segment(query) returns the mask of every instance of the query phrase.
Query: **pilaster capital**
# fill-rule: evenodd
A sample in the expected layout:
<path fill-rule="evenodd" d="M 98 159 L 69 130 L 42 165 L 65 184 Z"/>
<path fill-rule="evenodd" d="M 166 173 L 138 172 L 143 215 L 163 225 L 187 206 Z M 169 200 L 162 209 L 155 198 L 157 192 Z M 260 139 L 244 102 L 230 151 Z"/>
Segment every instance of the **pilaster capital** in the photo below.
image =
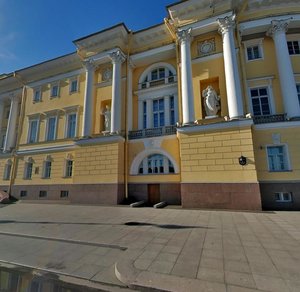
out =
<path fill-rule="evenodd" d="M 112 61 L 113 64 L 122 63 L 124 62 L 126 58 L 125 57 L 123 53 L 122 54 L 121 50 L 117 50 L 117 51 L 110 53 L 109 56 Z"/>
<path fill-rule="evenodd" d="M 177 37 L 180 43 L 189 42 L 191 41 L 192 37 L 192 28 L 189 28 L 189 29 L 177 31 Z"/>
<path fill-rule="evenodd" d="M 272 20 L 271 23 L 271 27 L 268 29 L 267 34 L 268 36 L 273 37 L 277 34 L 284 33 L 286 33 L 288 29 L 288 24 L 289 26 L 290 19 L 286 19 L 284 20 Z"/>
<path fill-rule="evenodd" d="M 224 18 L 218 18 L 217 20 L 219 25 L 219 29 L 218 30 L 222 35 L 235 28 L 235 21 L 236 15 L 231 15 L 233 16 L 227 16 Z"/>
<path fill-rule="evenodd" d="M 17 102 L 19 101 L 19 97 L 12 93 L 12 94 L 9 95 L 9 100 L 10 98 L 11 103 L 16 102 Z"/>
<path fill-rule="evenodd" d="M 94 60 L 93 59 L 89 59 L 84 61 L 83 60 L 83 64 L 87 72 L 88 71 L 96 71 L 94 70 L 98 67 L 97 66 Z"/>

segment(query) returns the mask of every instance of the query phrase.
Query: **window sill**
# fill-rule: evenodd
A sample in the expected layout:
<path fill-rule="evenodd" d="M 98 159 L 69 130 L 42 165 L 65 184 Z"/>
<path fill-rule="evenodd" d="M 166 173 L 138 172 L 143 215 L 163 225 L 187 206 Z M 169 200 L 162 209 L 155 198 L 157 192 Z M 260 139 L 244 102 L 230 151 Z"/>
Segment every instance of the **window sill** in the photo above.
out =
<path fill-rule="evenodd" d="M 268 170 L 270 173 L 274 173 L 285 172 L 291 172 L 294 170 Z"/>

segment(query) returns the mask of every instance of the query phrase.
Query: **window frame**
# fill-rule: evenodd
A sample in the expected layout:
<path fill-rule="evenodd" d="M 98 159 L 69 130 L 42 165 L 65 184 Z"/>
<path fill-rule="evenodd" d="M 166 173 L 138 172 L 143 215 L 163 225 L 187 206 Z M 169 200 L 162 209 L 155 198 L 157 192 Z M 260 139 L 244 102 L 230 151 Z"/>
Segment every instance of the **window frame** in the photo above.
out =
<path fill-rule="evenodd" d="M 144 157 L 140 163 L 139 164 L 138 168 L 137 175 L 171 175 L 176 174 L 175 169 L 175 167 L 171 160 L 165 155 L 160 153 L 153 153 Z M 155 168 L 157 168 L 157 171 L 155 171 Z M 162 167 L 163 171 L 160 171 Z M 170 169 L 174 169 L 171 172 Z M 158 164 L 160 165 L 155 165 Z"/>
<path fill-rule="evenodd" d="M 300 83 L 296 82 L 296 89 L 298 97 L 299 104 L 300 106 Z"/>
<path fill-rule="evenodd" d="M 66 178 L 72 178 L 74 173 L 74 160 L 70 158 L 66 158 L 68 159 L 65 159 L 64 176 Z M 69 166 L 70 161 L 71 163 Z"/>
<path fill-rule="evenodd" d="M 52 167 L 52 163 L 51 159 L 48 159 L 43 162 L 43 173 L 42 178 L 45 179 L 50 179 L 51 177 Z"/>
<path fill-rule="evenodd" d="M 287 42 L 288 52 L 290 56 L 299 56 L 300 54 L 300 40 L 287 40 Z M 293 52 L 291 54 L 289 44 L 290 43 L 292 44 L 292 48 Z M 298 48 L 295 48 L 295 44 L 293 43 L 297 43 Z M 297 53 L 296 51 L 297 49 Z"/>
<path fill-rule="evenodd" d="M 5 165 L 4 168 L 3 176 L 3 180 L 10 180 L 11 178 L 12 165 L 12 161 L 10 160 L 8 160 Z"/>
<path fill-rule="evenodd" d="M 37 143 L 39 140 L 39 125 L 40 119 L 38 118 L 29 118 L 29 124 L 27 138 L 27 142 L 28 144 Z M 35 137 L 34 141 L 31 140 L 32 134 L 32 126 L 33 122 L 36 122 L 36 128 Z"/>
<path fill-rule="evenodd" d="M 250 40 L 243 42 L 244 46 L 245 59 L 247 63 L 250 62 L 261 60 L 264 60 L 263 40 L 263 38 L 259 38 L 261 39 L 256 39 Z M 260 57 L 256 58 L 249 59 L 248 52 L 248 50 L 249 48 L 254 49 L 252 48 L 256 47 L 258 48 L 259 56 Z M 253 49 L 252 52 L 253 54 Z"/>
<path fill-rule="evenodd" d="M 56 98 L 60 96 L 60 89 L 59 82 L 53 82 L 55 83 L 51 83 L 50 86 L 50 99 Z M 55 87 L 57 87 L 57 91 L 55 95 L 53 91 Z"/>
<path fill-rule="evenodd" d="M 55 141 L 57 138 L 57 127 L 58 127 L 57 123 L 58 119 L 57 115 L 52 115 L 47 117 L 46 128 L 45 137 L 45 141 Z M 54 130 L 53 135 L 53 139 L 49 139 L 49 131 L 50 119 L 55 119 Z"/>
<path fill-rule="evenodd" d="M 24 180 L 30 180 L 32 179 L 33 169 L 33 162 L 31 161 L 26 161 L 25 163 L 24 170 L 24 174 L 23 176 Z M 30 173 L 29 171 L 30 168 Z M 30 166 L 32 167 L 29 167 Z"/>
<path fill-rule="evenodd" d="M 276 192 L 274 193 L 275 197 L 275 202 L 280 203 L 292 203 L 293 201 L 293 193 L 291 192 Z M 287 193 L 289 198 L 286 200 L 284 196 L 285 195 L 286 195 Z M 279 199 L 276 199 L 277 194 L 279 197 Z"/>
<path fill-rule="evenodd" d="M 258 89 L 267 88 L 268 96 L 268 100 L 270 112 L 270 115 L 272 115 L 276 114 L 275 106 L 274 101 L 272 89 L 271 80 L 271 78 L 268 83 L 269 84 L 265 84 L 263 83 L 259 85 L 252 86 L 248 86 L 248 97 L 250 109 L 250 111 L 254 117 L 253 105 L 252 101 L 251 90 L 256 89 Z"/>
<path fill-rule="evenodd" d="M 33 103 L 37 103 L 42 101 L 42 87 L 41 86 L 33 88 L 33 100 L 32 98 Z M 38 98 L 36 98 L 36 94 L 39 93 Z"/>
<path fill-rule="evenodd" d="M 77 112 L 71 111 L 73 112 L 68 112 L 66 115 L 65 133 L 65 138 L 70 139 L 77 137 L 78 118 L 78 112 Z M 73 116 L 71 115 L 75 115 L 75 123 L 74 136 L 69 136 L 69 131 L 70 127 L 69 120 L 70 116 Z"/>
<path fill-rule="evenodd" d="M 289 155 L 288 146 L 287 144 L 283 144 L 279 143 L 281 144 L 276 144 L 266 145 L 266 158 L 267 162 L 268 172 L 274 173 L 283 172 L 287 172 L 292 171 Z M 280 169 L 280 167 L 276 167 L 276 169 L 271 169 L 271 166 L 269 160 L 269 154 L 268 149 L 273 148 L 275 148 L 282 147 L 283 151 L 283 157 L 284 169 Z"/>
<path fill-rule="evenodd" d="M 77 77 L 73 77 L 69 79 L 69 93 L 70 95 L 75 93 L 79 92 L 79 76 L 75 76 Z M 73 82 L 76 81 L 76 90 L 73 90 Z"/>

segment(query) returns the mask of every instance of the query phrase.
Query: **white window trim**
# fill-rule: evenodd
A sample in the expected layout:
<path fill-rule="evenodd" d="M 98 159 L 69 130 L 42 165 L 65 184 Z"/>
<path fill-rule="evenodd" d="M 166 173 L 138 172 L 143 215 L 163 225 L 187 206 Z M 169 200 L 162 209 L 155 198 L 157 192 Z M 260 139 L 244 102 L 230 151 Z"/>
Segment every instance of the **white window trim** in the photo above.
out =
<path fill-rule="evenodd" d="M 274 99 L 272 87 L 272 79 L 270 78 L 265 80 L 267 81 L 266 82 L 262 82 L 260 85 L 250 86 L 248 84 L 248 97 L 249 111 L 254 115 L 253 111 L 252 98 L 251 93 L 251 89 L 256 89 L 260 88 L 267 87 L 268 92 L 268 96 L 270 109 L 270 114 L 272 115 L 276 114 L 275 104 Z"/>
<path fill-rule="evenodd" d="M 52 115 L 47 117 L 46 126 L 45 137 L 45 141 L 55 141 L 57 138 L 58 121 L 58 115 Z M 54 139 L 52 140 L 48 140 L 47 137 L 48 139 L 49 123 L 49 119 L 51 118 L 55 118 L 55 124 L 54 135 Z"/>
<path fill-rule="evenodd" d="M 27 144 L 37 143 L 39 140 L 40 123 L 40 119 L 39 117 L 37 118 L 29 118 L 28 122 L 29 122 L 28 132 L 27 137 Z M 33 121 L 37 121 L 37 127 L 36 136 L 36 140 L 34 142 L 30 142 L 30 136 L 32 124 Z"/>
<path fill-rule="evenodd" d="M 60 82 L 58 81 L 56 82 L 54 82 L 50 84 L 50 99 L 52 99 L 60 97 Z M 53 92 L 52 91 L 54 86 L 57 86 L 58 87 L 57 91 L 57 95 L 53 95 Z"/>
<path fill-rule="evenodd" d="M 259 38 L 261 39 L 256 39 L 245 41 L 243 42 L 244 46 L 245 59 L 247 63 L 250 62 L 262 60 L 264 60 L 263 40 L 263 39 L 264 38 Z M 255 47 L 253 46 L 258 46 L 259 51 L 261 56 L 260 58 L 254 59 L 249 60 L 248 57 L 247 48 L 251 47 Z"/>
<path fill-rule="evenodd" d="M 70 96 L 72 94 L 78 93 L 79 91 L 79 76 L 74 76 L 76 77 L 69 78 L 69 92 Z M 77 90 L 75 91 L 71 91 L 72 87 L 72 81 L 73 81 L 76 80 L 77 82 Z"/>
<path fill-rule="evenodd" d="M 25 161 L 24 169 L 23 178 L 25 180 L 30 180 L 32 179 L 33 171 L 33 163 L 32 159 L 27 159 L 29 160 Z M 27 177 L 27 173 L 28 165 L 31 164 L 32 164 L 31 177 L 29 177 L 31 178 Z"/>
<path fill-rule="evenodd" d="M 5 164 L 4 168 L 3 179 L 4 180 L 10 180 L 11 176 L 12 165 L 12 161 L 9 159 Z M 8 171 L 9 170 L 11 171 Z"/>
<path fill-rule="evenodd" d="M 37 103 L 42 101 L 42 86 L 38 86 L 38 87 L 33 88 L 33 100 L 32 98 L 33 103 Z M 39 91 L 40 93 L 39 98 L 37 101 L 35 98 L 36 92 Z"/>
<path fill-rule="evenodd" d="M 277 194 L 279 194 L 280 198 L 281 199 L 277 200 L 275 198 L 275 202 L 282 203 L 289 203 L 293 202 L 293 199 L 292 192 L 275 192 L 274 195 Z M 284 194 L 289 194 L 289 200 L 284 200 Z"/>
<path fill-rule="evenodd" d="M 78 112 L 73 111 L 71 112 L 67 112 L 65 118 L 65 131 L 64 138 L 69 139 L 71 139 L 77 137 L 78 133 L 77 134 L 78 130 Z M 74 114 L 76 115 L 75 132 L 75 136 L 71 138 L 67 137 L 68 129 L 68 120 L 70 115 L 71 115 Z"/>
<path fill-rule="evenodd" d="M 266 153 L 267 167 L 268 172 L 273 173 L 283 172 L 287 172 L 292 171 L 291 161 L 290 160 L 289 153 L 288 144 L 284 143 L 280 143 L 278 144 L 267 144 L 265 148 Z M 283 146 L 284 156 L 285 161 L 286 165 L 286 169 L 284 170 L 271 170 L 269 163 L 268 152 L 268 147 L 281 147 L 279 146 Z"/>

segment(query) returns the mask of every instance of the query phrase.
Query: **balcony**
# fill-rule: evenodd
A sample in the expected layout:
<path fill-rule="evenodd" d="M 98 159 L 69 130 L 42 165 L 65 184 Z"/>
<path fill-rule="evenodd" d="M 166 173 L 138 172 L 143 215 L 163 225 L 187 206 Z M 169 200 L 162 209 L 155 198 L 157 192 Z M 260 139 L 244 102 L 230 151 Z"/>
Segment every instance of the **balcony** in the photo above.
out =
<path fill-rule="evenodd" d="M 177 131 L 175 126 L 164 126 L 166 127 L 149 128 L 140 130 L 132 131 L 129 132 L 129 138 L 130 140 L 137 139 L 153 137 L 157 137 L 167 135 L 171 135 L 176 134 L 176 130 Z"/>
<path fill-rule="evenodd" d="M 174 83 L 177 81 L 177 76 L 175 75 L 171 76 L 170 76 L 159 79 L 156 79 L 154 80 L 141 83 L 139 83 L 139 89 L 145 89 L 154 87 L 158 86 L 163 85 Z"/>
<path fill-rule="evenodd" d="M 253 116 L 253 120 L 254 124 L 260 124 L 269 123 L 282 122 L 286 121 L 286 114 L 276 114 L 274 115 L 267 115 L 257 116 Z"/>

